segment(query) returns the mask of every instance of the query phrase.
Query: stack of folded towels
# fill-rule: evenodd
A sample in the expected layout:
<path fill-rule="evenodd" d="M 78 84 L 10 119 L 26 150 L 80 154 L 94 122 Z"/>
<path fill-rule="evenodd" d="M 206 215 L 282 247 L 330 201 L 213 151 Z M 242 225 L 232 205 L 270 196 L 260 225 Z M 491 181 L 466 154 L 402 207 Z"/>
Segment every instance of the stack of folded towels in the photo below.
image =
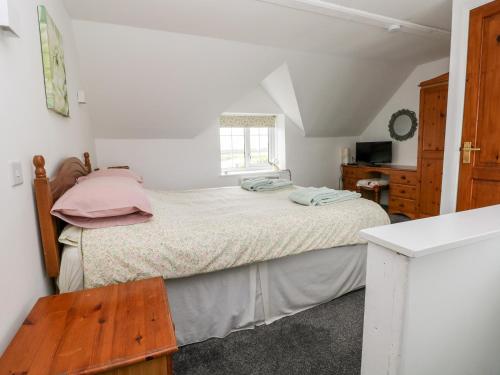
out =
<path fill-rule="evenodd" d="M 290 194 L 289 199 L 298 204 L 309 206 L 318 206 L 342 202 L 354 199 L 360 198 L 362 194 L 346 190 L 336 190 L 324 187 L 320 188 L 310 187 L 305 188 L 300 188 Z"/>
<path fill-rule="evenodd" d="M 288 180 L 282 179 L 273 179 L 262 177 L 257 177 L 255 178 L 249 178 L 242 181 L 241 186 L 244 189 L 250 191 L 254 191 L 258 192 L 263 191 L 271 191 L 286 188 L 292 186 L 293 182 Z"/>

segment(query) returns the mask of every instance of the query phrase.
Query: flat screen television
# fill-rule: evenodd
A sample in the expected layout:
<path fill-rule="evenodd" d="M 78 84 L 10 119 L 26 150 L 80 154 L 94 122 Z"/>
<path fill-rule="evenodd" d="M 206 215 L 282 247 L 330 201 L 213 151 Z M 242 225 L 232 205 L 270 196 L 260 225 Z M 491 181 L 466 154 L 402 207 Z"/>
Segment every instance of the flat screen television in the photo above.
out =
<path fill-rule="evenodd" d="M 392 162 L 392 141 L 387 141 L 383 142 L 356 142 L 356 162 L 359 163 L 373 164 L 388 163 Z"/>

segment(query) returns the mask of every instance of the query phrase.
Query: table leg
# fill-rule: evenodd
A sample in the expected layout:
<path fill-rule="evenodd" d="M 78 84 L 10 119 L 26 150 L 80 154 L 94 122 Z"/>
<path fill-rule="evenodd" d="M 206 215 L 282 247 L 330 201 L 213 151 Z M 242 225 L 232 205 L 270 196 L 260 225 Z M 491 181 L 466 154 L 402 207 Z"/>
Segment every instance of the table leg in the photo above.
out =
<path fill-rule="evenodd" d="M 380 203 L 380 186 L 374 186 L 374 195 L 375 201 L 376 203 Z"/>

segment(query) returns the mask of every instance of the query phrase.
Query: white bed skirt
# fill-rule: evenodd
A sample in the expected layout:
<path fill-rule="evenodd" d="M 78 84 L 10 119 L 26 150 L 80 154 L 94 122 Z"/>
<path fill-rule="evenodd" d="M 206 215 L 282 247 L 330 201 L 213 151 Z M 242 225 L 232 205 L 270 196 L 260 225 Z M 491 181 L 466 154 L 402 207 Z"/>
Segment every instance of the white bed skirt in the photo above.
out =
<path fill-rule="evenodd" d="M 253 328 L 257 325 L 270 323 L 285 316 L 291 315 L 331 300 L 365 285 L 366 263 L 366 245 L 355 245 L 315 251 L 222 271 L 179 279 L 170 280 L 166 282 L 171 310 L 176 328 L 176 335 L 179 346 L 202 341 L 215 337 L 224 337 L 234 331 Z"/>
<path fill-rule="evenodd" d="M 361 244 L 314 251 L 301 254 L 216 272 L 166 281 L 169 302 L 176 329 L 177 342 L 180 346 L 203 341 L 215 337 L 221 338 L 235 331 L 253 328 L 257 325 L 268 324 L 285 316 L 291 315 L 331 300 L 365 285 L 366 265 L 366 244 Z M 83 271 L 81 253 L 77 247 L 65 246 L 58 284 L 62 292 L 78 290 L 83 288 Z"/>

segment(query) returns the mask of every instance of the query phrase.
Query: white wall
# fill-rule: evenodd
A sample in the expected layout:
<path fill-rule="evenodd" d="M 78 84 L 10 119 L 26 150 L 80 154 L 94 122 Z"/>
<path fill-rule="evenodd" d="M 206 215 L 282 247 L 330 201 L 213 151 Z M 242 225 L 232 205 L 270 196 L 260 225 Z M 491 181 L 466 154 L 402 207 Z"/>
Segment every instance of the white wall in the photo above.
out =
<path fill-rule="evenodd" d="M 120 165 L 126 164 L 145 178 L 145 187 L 164 189 L 186 189 L 238 185 L 240 176 L 220 176 L 220 166 L 219 131 L 218 125 L 214 125 L 193 139 L 152 139 L 146 140 L 114 139 L 95 139 L 96 150 L 99 166 Z M 286 142 L 286 166 L 291 169 L 294 182 L 299 185 L 306 185 L 338 187 L 338 182 L 340 175 L 340 148 L 345 147 L 354 147 L 355 137 L 335 138 L 330 137 L 320 138 L 307 138 L 302 135 L 298 127 L 287 119 L 285 132 Z"/>
<path fill-rule="evenodd" d="M 354 151 L 356 137 L 304 137 L 301 131 L 297 126 L 289 124 L 286 130 L 286 166 L 292 170 L 294 183 L 301 186 L 326 186 L 334 188 L 339 188 L 341 157 L 341 149 L 347 147 Z"/>
<path fill-rule="evenodd" d="M 403 108 L 413 110 L 419 118 L 419 104 L 420 92 L 418 86 L 420 82 L 433 78 L 441 74 L 448 72 L 449 62 L 448 58 L 438 60 L 417 66 L 413 71 L 376 116 L 360 137 L 360 141 L 376 141 L 393 140 L 393 163 L 401 165 L 417 165 L 418 131 L 413 138 L 406 141 L 401 142 L 391 139 L 388 130 L 388 123 L 393 113 Z"/>
<path fill-rule="evenodd" d="M 214 125 L 193 139 L 95 139 L 97 159 L 99 167 L 114 165 L 126 165 L 144 177 L 146 187 L 152 188 L 181 189 L 223 186 L 230 185 L 238 180 L 233 177 L 220 176 L 219 136 L 218 127 Z"/>
<path fill-rule="evenodd" d="M 490 2 L 490 0 L 453 0 L 453 7 L 452 36 L 450 59 L 450 79 L 449 83 L 447 117 L 444 162 L 444 169 L 442 186 L 441 205 L 441 214 L 455 212 L 457 195 L 460 158 L 460 149 L 464 104 L 468 38 L 469 16 L 470 10 L 474 8 Z"/>
<path fill-rule="evenodd" d="M 71 23 L 61 2 L 56 0 L 45 0 L 43 3 L 56 23 L 63 36 L 70 103 L 71 118 L 65 118 L 46 109 L 36 5 L 40 2 L 32 0 L 11 1 L 20 21 L 17 30 L 20 38 L 12 38 L 0 33 L 0 112 L 1 135 L 0 140 L 0 173 L 2 177 L 0 187 L 1 206 L 4 214 L 0 220 L 1 233 L 0 270 L 0 298 L 2 305 L 0 312 L 0 353 L 5 348 L 37 298 L 52 291 L 51 284 L 45 276 L 41 253 L 32 187 L 33 171 L 31 161 L 34 154 L 42 154 L 46 157 L 48 169 L 51 173 L 62 158 L 71 155 L 80 155 L 85 151 L 93 152 L 93 144 L 90 132 L 89 118 L 85 106 L 80 106 L 76 103 L 75 92 L 80 85 Z M 10 187 L 8 160 L 22 161 L 24 184 L 16 187 Z"/>
<path fill-rule="evenodd" d="M 221 176 L 220 165 L 219 125 L 214 123 L 195 138 L 185 139 L 95 139 L 97 159 L 100 167 L 126 164 L 145 178 L 145 187 L 164 189 L 186 189 L 238 185 L 240 176 Z M 354 148 L 355 137 L 304 137 L 302 129 L 289 119 L 285 117 L 285 166 L 291 169 L 294 182 L 299 185 L 324 186 L 337 187 L 340 174 L 340 151 L 342 147 Z M 225 109 L 229 112 L 256 113 L 283 113 L 282 109 L 276 104 L 262 87 L 259 86 Z"/>

